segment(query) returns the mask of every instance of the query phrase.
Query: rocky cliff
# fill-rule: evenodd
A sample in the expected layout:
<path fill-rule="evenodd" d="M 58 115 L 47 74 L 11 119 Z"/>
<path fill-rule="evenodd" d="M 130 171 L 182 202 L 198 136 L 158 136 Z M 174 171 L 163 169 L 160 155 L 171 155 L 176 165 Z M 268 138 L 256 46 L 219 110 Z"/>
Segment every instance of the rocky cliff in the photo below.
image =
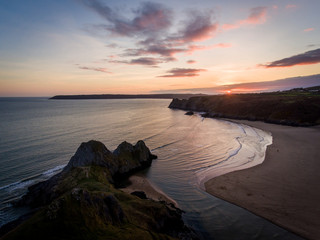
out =
<path fill-rule="evenodd" d="M 114 184 L 134 172 L 151 165 L 152 159 L 156 158 L 141 140 L 134 146 L 126 142 L 121 143 L 114 152 L 109 151 L 102 142 L 90 141 L 82 143 L 63 171 L 44 182 L 39 183 L 30 187 L 28 192 L 18 204 L 30 206 L 38 210 L 30 218 L 5 235 L 2 239 L 179 239 L 195 239 L 195 235 L 184 225 L 181 217 L 182 211 L 165 203 L 142 198 L 138 196 L 125 193 L 115 188 Z"/>
<path fill-rule="evenodd" d="M 275 93 L 253 94 L 242 94 L 220 95 L 213 96 L 193 97 L 187 100 L 173 99 L 168 108 L 192 111 L 205 112 L 204 117 L 214 117 L 251 120 L 257 120 L 272 123 L 296 126 L 310 126 L 320 124 L 320 93 L 290 92 L 279 92 Z"/>

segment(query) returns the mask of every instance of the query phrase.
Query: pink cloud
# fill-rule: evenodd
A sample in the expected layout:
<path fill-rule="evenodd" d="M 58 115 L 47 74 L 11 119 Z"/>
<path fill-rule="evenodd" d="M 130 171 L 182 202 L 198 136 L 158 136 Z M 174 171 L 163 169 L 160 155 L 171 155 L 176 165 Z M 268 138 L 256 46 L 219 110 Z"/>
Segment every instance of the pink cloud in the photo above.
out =
<path fill-rule="evenodd" d="M 238 28 L 242 26 L 243 25 L 255 25 L 264 23 L 266 21 L 267 11 L 267 7 L 255 7 L 250 10 L 250 14 L 249 15 L 246 19 L 238 20 L 236 23 L 232 24 L 225 24 L 221 27 L 225 30 L 228 30 Z"/>
<path fill-rule="evenodd" d="M 203 71 L 207 71 L 204 69 L 200 69 L 182 68 L 175 68 L 166 72 L 170 74 L 159 76 L 157 77 L 163 77 L 167 78 L 176 77 L 190 77 L 199 76 L 199 72 Z"/>
<path fill-rule="evenodd" d="M 131 64 L 136 64 L 155 67 L 159 64 L 173 61 L 177 61 L 177 54 L 191 54 L 196 51 L 207 50 L 215 48 L 223 48 L 230 47 L 232 44 L 224 43 L 220 43 L 208 46 L 202 46 L 198 43 L 214 37 L 218 31 L 219 25 L 216 20 L 212 9 L 206 9 L 202 11 L 194 9 L 190 11 L 179 21 L 173 21 L 176 14 L 171 8 L 159 3 L 153 3 L 148 1 L 141 3 L 139 7 L 132 9 L 132 14 L 125 16 L 121 10 L 108 6 L 107 1 L 97 0 L 81 0 L 81 2 L 103 18 L 105 22 L 99 25 L 98 31 L 108 31 L 112 36 L 123 37 L 130 37 L 135 47 L 129 48 L 121 47 L 117 41 L 106 45 L 109 49 L 117 49 L 117 55 L 109 55 L 107 61 L 114 63 Z M 248 25 L 252 22 L 257 22 L 263 9 L 255 8 L 251 10 L 249 17 L 246 20 Z M 83 69 L 98 71 L 108 71 L 102 68 L 95 68 L 83 67 Z"/>
<path fill-rule="evenodd" d="M 99 25 L 98 31 L 108 31 L 112 36 L 123 37 L 131 37 L 133 43 L 135 47 L 127 49 L 123 49 L 116 43 L 112 43 L 105 46 L 109 48 L 121 50 L 122 54 L 115 56 L 123 58 L 118 61 L 111 54 L 109 57 L 109 62 L 118 63 L 146 65 L 147 66 L 155 66 L 163 62 L 176 61 L 176 55 L 181 53 L 190 54 L 196 51 L 205 50 L 214 48 L 227 47 L 227 45 L 222 44 L 218 44 L 214 46 L 201 46 L 194 43 L 201 42 L 214 37 L 218 30 L 219 25 L 214 16 L 214 11 L 210 9 L 202 11 L 194 9 L 188 12 L 181 21 L 176 21 L 179 25 L 172 29 L 175 23 L 173 20 L 175 13 L 172 9 L 162 4 L 147 1 L 140 4 L 138 8 L 132 9 L 132 15 L 124 16 L 121 10 L 112 8 L 107 3 L 100 0 L 82 0 L 81 2 L 103 18 L 105 22 Z M 128 59 L 128 57 L 134 57 L 134 59 Z"/>
<path fill-rule="evenodd" d="M 183 37 L 183 40 L 186 42 L 192 42 L 203 41 L 212 38 L 215 31 L 217 30 L 218 24 L 208 24 L 210 25 L 206 25 L 200 26 L 197 28 L 195 25 L 194 27 L 196 28 L 192 29 L 191 30 L 190 28 L 188 33 L 187 31 Z"/>
<path fill-rule="evenodd" d="M 190 45 L 189 44 L 187 53 L 190 54 L 191 54 L 196 51 L 203 50 L 207 50 L 212 48 L 209 46 L 194 45 Z"/>
<path fill-rule="evenodd" d="M 222 27 L 223 30 L 229 30 L 234 29 L 239 27 L 239 25 L 237 24 L 223 24 Z"/>
<path fill-rule="evenodd" d="M 303 30 L 305 31 L 303 32 L 307 32 L 314 31 L 314 28 L 308 28 Z"/>
<path fill-rule="evenodd" d="M 243 24 L 260 24 L 265 22 L 266 20 L 267 8 L 265 7 L 258 7 L 251 9 L 251 11 L 249 17 L 247 19 L 240 21 L 242 25 Z"/>

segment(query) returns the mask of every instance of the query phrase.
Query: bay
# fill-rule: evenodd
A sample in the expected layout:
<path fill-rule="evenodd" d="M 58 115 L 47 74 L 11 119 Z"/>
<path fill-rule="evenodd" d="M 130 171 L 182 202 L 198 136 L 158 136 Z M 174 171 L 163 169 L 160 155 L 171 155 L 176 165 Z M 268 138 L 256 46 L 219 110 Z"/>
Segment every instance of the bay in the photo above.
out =
<path fill-rule="evenodd" d="M 81 100 L 49 100 L 45 98 L 0 98 L 0 226 L 28 211 L 28 209 L 13 209 L 11 202 L 20 197 L 26 192 L 28 186 L 46 179 L 60 171 L 65 166 L 80 144 L 93 139 L 103 142 L 109 150 L 114 150 L 123 140 L 135 144 L 139 139 L 144 140 L 153 153 L 159 156 L 145 173 L 146 176 L 154 185 L 176 201 L 185 212 L 184 218 L 188 225 L 194 228 L 202 239 L 301 239 L 293 234 L 243 209 L 207 194 L 201 187 L 201 178 L 207 171 L 211 174 L 225 164 L 235 161 L 240 149 L 242 154 L 256 154 L 264 151 L 260 146 L 259 139 L 265 134 L 257 130 L 229 122 L 211 119 L 204 119 L 197 115 L 191 116 L 185 116 L 183 111 L 173 110 L 167 108 L 171 100 L 155 99 L 135 99 Z M 251 139 L 246 149 L 241 145 Z M 239 142 L 239 137 L 244 140 Z"/>

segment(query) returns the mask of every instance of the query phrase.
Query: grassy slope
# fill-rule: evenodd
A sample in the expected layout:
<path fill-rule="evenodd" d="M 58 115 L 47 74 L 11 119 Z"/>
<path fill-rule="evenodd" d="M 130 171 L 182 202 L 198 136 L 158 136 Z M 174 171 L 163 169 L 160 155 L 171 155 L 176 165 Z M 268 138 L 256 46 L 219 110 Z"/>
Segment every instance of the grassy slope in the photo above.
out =
<path fill-rule="evenodd" d="M 39 210 L 35 215 L 2 238 L 5 239 L 132 239 L 134 235 L 134 239 L 175 239 L 175 228 L 179 230 L 183 226 L 182 222 L 176 221 L 178 217 L 176 212 L 164 204 L 150 200 L 144 200 L 137 197 L 122 192 L 114 188 L 107 179 L 108 172 L 102 167 L 93 166 L 77 168 L 72 170 L 68 176 L 55 187 L 63 189 L 63 194 L 48 205 Z"/>

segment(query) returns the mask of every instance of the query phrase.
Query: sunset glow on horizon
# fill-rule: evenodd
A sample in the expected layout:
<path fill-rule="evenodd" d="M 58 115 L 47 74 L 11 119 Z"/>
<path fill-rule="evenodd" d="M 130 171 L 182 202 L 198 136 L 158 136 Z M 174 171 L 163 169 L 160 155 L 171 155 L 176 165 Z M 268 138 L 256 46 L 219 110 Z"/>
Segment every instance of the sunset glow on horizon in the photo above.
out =
<path fill-rule="evenodd" d="M 61 94 L 131 94 L 162 93 L 194 89 L 204 89 L 219 88 L 226 85 L 233 85 L 220 91 L 245 92 L 249 89 L 264 91 L 270 87 L 254 85 L 243 87 L 238 84 L 257 83 L 293 77 L 320 74 L 320 38 L 319 17 L 320 0 L 271 0 L 263 3 L 251 0 L 240 1 L 216 1 L 202 0 L 196 1 L 113 1 L 95 0 L 47 1 L 35 0 L 30 2 L 18 1 L 0 1 L 0 96 L 51 96 Z"/>

